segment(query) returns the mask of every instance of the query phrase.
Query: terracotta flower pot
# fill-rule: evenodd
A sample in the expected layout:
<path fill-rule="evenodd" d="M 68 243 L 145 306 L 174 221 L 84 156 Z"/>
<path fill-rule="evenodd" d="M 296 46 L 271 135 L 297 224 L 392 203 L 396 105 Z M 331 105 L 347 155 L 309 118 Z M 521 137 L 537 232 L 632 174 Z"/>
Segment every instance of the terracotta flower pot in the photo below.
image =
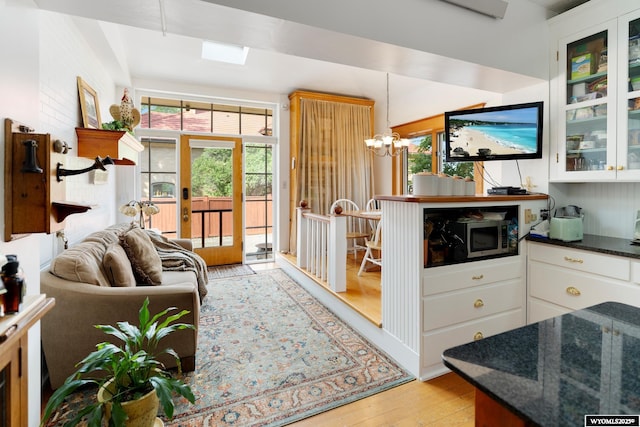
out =
<path fill-rule="evenodd" d="M 128 418 L 125 424 L 126 427 L 151 427 L 164 424 L 157 417 L 159 406 L 159 401 L 155 389 L 138 399 L 122 403 L 123 410 L 127 413 Z M 113 382 L 109 381 L 103 387 L 98 390 L 97 397 L 98 401 L 103 402 L 108 400 L 110 396 L 110 386 Z M 105 418 L 109 420 L 111 413 L 111 403 L 105 404 Z"/>

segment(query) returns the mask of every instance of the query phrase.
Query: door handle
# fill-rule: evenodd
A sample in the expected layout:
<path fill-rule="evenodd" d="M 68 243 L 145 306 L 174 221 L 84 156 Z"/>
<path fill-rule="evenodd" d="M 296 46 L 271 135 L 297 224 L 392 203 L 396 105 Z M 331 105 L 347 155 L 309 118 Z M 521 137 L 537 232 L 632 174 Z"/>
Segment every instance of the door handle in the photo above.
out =
<path fill-rule="evenodd" d="M 188 222 L 189 218 L 188 212 L 188 208 L 186 207 L 184 207 L 183 210 L 183 220 L 184 222 Z"/>

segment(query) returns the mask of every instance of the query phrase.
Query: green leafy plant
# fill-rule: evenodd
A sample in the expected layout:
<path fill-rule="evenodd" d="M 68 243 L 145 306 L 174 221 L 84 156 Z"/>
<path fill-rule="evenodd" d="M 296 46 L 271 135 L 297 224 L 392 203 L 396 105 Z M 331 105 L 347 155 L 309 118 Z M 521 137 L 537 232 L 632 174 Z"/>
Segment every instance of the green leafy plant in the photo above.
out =
<path fill-rule="evenodd" d="M 122 121 L 118 120 L 114 120 L 110 122 L 101 123 L 103 124 L 101 126 L 103 130 L 105 130 L 126 131 L 132 134 L 134 133 L 126 126 L 126 124 Z"/>
<path fill-rule="evenodd" d="M 108 342 L 97 343 L 97 349 L 78 363 L 79 369 L 67 378 L 64 384 L 53 393 L 46 406 L 41 422 L 42 427 L 65 399 L 79 388 L 91 384 L 97 385 L 99 390 L 109 381 L 110 398 L 106 401 L 99 401 L 80 410 L 66 425 L 75 426 L 86 416 L 89 426 L 100 426 L 107 403 L 111 405 L 109 426 L 122 426 L 127 416 L 120 404 L 141 397 L 154 389 L 166 416 L 172 419 L 174 410 L 172 398 L 174 392 L 186 398 L 190 403 L 194 403 L 195 397 L 190 387 L 171 375 L 157 359 L 160 354 L 169 354 L 176 358 L 179 373 L 181 368 L 178 354 L 171 348 L 158 349 L 159 342 L 168 335 L 178 330 L 195 329 L 193 325 L 182 323 L 173 323 L 190 312 L 185 310 L 172 315 L 168 315 L 176 307 L 170 307 L 151 317 L 148 309 L 149 299 L 147 297 L 139 311 L 139 327 L 126 322 L 117 322 L 118 328 L 108 325 L 94 325 L 100 330 L 119 339 L 123 342 L 120 347 Z M 95 377 L 96 372 L 103 373 L 99 377 Z"/>

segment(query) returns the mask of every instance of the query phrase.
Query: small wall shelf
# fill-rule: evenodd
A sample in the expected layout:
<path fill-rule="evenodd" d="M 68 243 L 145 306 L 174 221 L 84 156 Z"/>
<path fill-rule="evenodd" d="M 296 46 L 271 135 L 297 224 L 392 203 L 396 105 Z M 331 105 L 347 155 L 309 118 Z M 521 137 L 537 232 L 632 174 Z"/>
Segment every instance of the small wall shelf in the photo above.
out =
<path fill-rule="evenodd" d="M 58 222 L 63 222 L 68 215 L 79 213 L 83 213 L 91 209 L 91 206 L 83 204 L 71 202 L 53 201 L 52 204 L 52 214 Z"/>
<path fill-rule="evenodd" d="M 98 156 L 103 157 L 110 156 L 114 161 L 116 165 L 135 165 L 138 157 L 138 153 L 144 150 L 143 145 L 132 135 L 125 131 L 108 130 L 88 128 L 76 128 L 76 132 L 78 140 L 78 157 L 94 158 Z"/>

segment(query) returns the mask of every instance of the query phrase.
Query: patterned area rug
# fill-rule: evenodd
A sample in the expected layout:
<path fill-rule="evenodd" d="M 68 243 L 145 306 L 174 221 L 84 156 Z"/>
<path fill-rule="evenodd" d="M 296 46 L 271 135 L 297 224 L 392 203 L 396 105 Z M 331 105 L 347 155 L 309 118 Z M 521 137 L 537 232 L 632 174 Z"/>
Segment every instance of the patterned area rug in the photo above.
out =
<path fill-rule="evenodd" d="M 251 274 L 255 274 L 255 272 L 249 265 L 243 264 L 231 264 L 233 265 L 216 266 L 212 266 L 208 267 L 208 274 L 209 280 L 213 280 L 223 278 L 238 276 L 242 276 Z"/>
<path fill-rule="evenodd" d="M 172 421 L 163 418 L 166 427 L 225 426 L 281 426 L 354 401 L 410 381 L 414 378 L 334 315 L 279 268 L 254 274 L 211 281 L 208 286 L 209 292 L 201 309 L 196 371 L 183 376 L 196 395 L 196 405 L 191 405 L 185 400 L 176 398 L 176 410 Z"/>

